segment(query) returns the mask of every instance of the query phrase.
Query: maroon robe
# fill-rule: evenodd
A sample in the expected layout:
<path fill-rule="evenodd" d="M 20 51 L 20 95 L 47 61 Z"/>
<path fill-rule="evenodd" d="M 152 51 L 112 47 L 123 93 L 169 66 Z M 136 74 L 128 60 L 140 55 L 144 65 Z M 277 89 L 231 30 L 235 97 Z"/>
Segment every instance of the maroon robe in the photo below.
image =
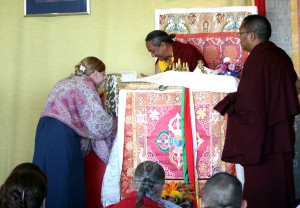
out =
<path fill-rule="evenodd" d="M 245 173 L 244 197 L 248 202 L 248 208 L 269 208 L 295 207 L 295 195 L 293 175 L 293 162 L 295 138 L 295 134 L 293 126 L 294 120 L 294 116 L 300 112 L 298 99 L 295 84 L 297 76 L 290 58 L 281 48 L 277 47 L 274 43 L 268 41 L 259 44 L 252 50 L 244 65 L 241 80 L 236 93 L 232 93 L 225 97 L 215 108 L 218 111 L 223 115 L 228 113 L 228 119 L 226 137 L 222 157 L 222 161 L 243 164 Z"/>
<path fill-rule="evenodd" d="M 174 41 L 172 45 L 174 59 L 174 63 L 177 63 L 179 58 L 182 64 L 183 62 L 188 63 L 189 69 L 190 71 L 194 71 L 194 70 L 197 66 L 199 60 L 203 60 L 202 61 L 205 67 L 209 67 L 208 66 L 204 58 L 200 52 L 196 47 L 192 45 L 187 43 L 183 43 L 178 41 Z"/>
<path fill-rule="evenodd" d="M 137 192 L 134 191 L 130 193 L 125 198 L 118 203 L 116 204 L 110 205 L 107 207 L 105 208 L 134 208 L 136 203 L 137 197 Z M 144 196 L 143 200 L 143 204 L 142 207 L 147 208 L 161 208 L 164 207 L 160 205 L 154 201 L 149 198 L 145 196 Z"/>

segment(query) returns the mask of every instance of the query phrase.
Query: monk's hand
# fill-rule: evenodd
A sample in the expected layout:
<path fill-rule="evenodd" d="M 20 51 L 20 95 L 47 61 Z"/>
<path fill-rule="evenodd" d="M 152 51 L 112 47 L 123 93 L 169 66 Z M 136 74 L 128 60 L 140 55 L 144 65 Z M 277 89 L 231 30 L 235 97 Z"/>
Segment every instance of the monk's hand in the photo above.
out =
<path fill-rule="evenodd" d="M 141 73 L 140 72 L 140 76 L 143 77 L 147 77 L 150 76 L 142 73 Z"/>

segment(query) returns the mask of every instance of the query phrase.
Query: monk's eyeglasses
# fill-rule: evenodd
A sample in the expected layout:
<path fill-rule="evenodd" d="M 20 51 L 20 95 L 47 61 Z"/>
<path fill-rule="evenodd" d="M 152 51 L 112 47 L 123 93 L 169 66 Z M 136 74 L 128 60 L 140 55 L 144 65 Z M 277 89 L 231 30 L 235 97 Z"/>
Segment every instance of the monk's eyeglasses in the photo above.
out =
<path fill-rule="evenodd" d="M 240 36 L 242 34 L 246 33 L 250 33 L 252 31 L 249 31 L 245 32 L 238 32 L 237 35 Z"/>

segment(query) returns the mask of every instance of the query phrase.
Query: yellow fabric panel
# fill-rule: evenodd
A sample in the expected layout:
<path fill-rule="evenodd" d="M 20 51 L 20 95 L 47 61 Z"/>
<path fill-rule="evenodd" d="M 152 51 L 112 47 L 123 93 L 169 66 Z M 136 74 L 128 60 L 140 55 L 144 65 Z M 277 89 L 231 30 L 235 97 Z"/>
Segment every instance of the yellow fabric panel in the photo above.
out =
<path fill-rule="evenodd" d="M 158 61 L 159 67 L 161 72 L 164 72 L 167 68 L 168 66 L 169 68 L 169 64 L 164 60 L 163 61 L 159 60 Z M 171 67 L 174 61 L 174 56 L 172 56 L 172 62 L 170 65 Z"/>

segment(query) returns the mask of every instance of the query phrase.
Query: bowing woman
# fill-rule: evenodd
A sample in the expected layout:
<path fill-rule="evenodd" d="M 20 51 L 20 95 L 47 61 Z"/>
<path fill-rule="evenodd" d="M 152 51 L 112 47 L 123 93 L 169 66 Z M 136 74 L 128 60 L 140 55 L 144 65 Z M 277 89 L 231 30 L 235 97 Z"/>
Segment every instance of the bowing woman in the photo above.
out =
<path fill-rule="evenodd" d="M 46 208 L 82 208 L 86 207 L 84 177 L 84 166 L 83 155 L 81 151 L 81 138 L 90 138 L 98 149 L 103 150 L 103 158 L 108 156 L 114 136 L 116 120 L 103 109 L 98 92 L 98 88 L 102 82 L 105 76 L 105 65 L 102 61 L 95 57 L 86 57 L 75 66 L 75 74 L 60 81 L 55 85 L 49 95 L 44 109 L 42 113 L 37 127 L 33 160 L 45 173 L 48 179 L 48 191 L 46 199 Z"/>

